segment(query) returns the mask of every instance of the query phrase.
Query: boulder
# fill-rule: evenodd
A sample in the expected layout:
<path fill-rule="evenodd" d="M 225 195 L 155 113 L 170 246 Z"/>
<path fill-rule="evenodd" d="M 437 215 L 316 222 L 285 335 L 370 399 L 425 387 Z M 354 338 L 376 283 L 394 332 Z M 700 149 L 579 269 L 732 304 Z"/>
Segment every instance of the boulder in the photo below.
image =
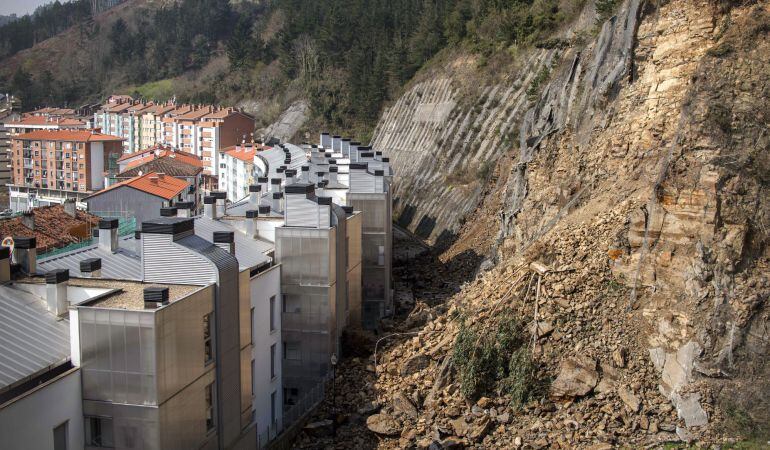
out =
<path fill-rule="evenodd" d="M 392 401 L 393 409 L 397 412 L 402 413 L 414 419 L 418 418 L 418 410 L 409 398 L 402 392 L 397 392 L 394 396 Z"/>
<path fill-rule="evenodd" d="M 472 441 L 478 441 L 484 438 L 485 435 L 489 432 L 491 425 L 491 421 L 489 416 L 485 416 L 473 423 L 470 429 L 467 434 L 467 437 Z"/>
<path fill-rule="evenodd" d="M 378 434 L 386 436 L 399 436 L 401 433 L 401 426 L 399 422 L 388 414 L 380 413 L 368 417 L 366 421 L 367 428 L 371 431 Z"/>
<path fill-rule="evenodd" d="M 618 388 L 618 395 L 623 402 L 631 411 L 635 413 L 639 411 L 641 404 L 639 399 L 631 390 L 624 386 Z"/>
<path fill-rule="evenodd" d="M 577 356 L 569 358 L 562 362 L 559 374 L 557 378 L 553 383 L 550 390 L 551 397 L 557 399 L 572 399 L 584 396 L 591 392 L 597 384 L 599 375 L 597 369 L 597 364 L 595 360 L 586 356 Z"/>
<path fill-rule="evenodd" d="M 408 376 L 427 368 L 430 364 L 431 359 L 426 355 L 422 354 L 418 354 L 408 359 L 401 365 L 400 370 L 400 375 L 404 377 Z"/>

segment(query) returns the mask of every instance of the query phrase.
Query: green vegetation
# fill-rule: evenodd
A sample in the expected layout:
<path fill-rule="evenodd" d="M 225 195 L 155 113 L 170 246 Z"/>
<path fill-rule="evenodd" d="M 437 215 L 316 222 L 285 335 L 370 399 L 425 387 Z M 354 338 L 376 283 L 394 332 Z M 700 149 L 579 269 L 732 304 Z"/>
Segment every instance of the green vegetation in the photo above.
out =
<path fill-rule="evenodd" d="M 156 81 L 149 82 L 131 89 L 127 89 L 127 93 L 137 98 L 141 98 L 161 100 L 166 100 L 172 98 L 175 92 L 174 80 L 170 79 L 164 79 Z"/>
<path fill-rule="evenodd" d="M 595 0 L 595 6 L 597 14 L 597 21 L 600 25 L 614 15 L 617 7 L 620 2 L 619 0 Z"/>
<path fill-rule="evenodd" d="M 417 71 L 444 49 L 458 47 L 477 54 L 480 66 L 488 63 L 494 71 L 500 55 L 543 41 L 549 46 L 561 44 L 547 38 L 569 17 L 574 16 L 584 0 L 344 0 L 273 0 L 269 2 L 227 2 L 219 0 L 182 0 L 161 4 L 137 4 L 113 16 L 93 21 L 73 13 L 71 19 L 61 20 L 51 33 L 76 23 L 78 40 L 71 45 L 90 66 L 63 71 L 61 61 L 41 69 L 30 61 L 0 80 L 0 87 L 21 96 L 26 110 L 46 104 L 75 104 L 135 85 L 137 93 L 147 98 L 168 96 L 171 88 L 179 101 L 235 104 L 244 99 L 261 103 L 261 111 L 276 111 L 301 98 L 310 103 L 314 124 L 367 135 L 385 103 L 397 96 Z M 70 10 L 88 2 L 81 0 L 56 7 Z"/>
<path fill-rule="evenodd" d="M 486 395 L 508 395 L 512 406 L 517 409 L 544 392 L 542 383 L 536 378 L 537 367 L 526 344 L 527 340 L 524 324 L 515 318 L 512 311 L 505 310 L 497 315 L 496 323 L 489 328 L 481 329 L 463 322 L 454 344 L 453 360 L 459 375 L 461 393 L 471 400 Z"/>
<path fill-rule="evenodd" d="M 26 15 L 12 22 L 0 26 L 0 59 L 10 56 L 37 43 L 56 35 L 76 24 L 91 17 L 91 0 L 78 0 L 62 3 L 58 0 L 51 3 L 38 7 L 32 15 Z"/>

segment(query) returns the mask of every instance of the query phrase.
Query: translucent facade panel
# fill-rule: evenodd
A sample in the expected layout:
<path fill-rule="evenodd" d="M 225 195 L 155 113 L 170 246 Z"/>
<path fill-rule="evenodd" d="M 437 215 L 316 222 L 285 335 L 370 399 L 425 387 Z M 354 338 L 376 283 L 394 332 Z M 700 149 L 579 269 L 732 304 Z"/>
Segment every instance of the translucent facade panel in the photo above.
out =
<path fill-rule="evenodd" d="M 282 264 L 282 284 L 290 284 L 312 286 L 320 286 L 332 284 L 336 281 L 336 261 L 334 249 L 335 245 L 335 237 L 331 230 L 326 229 L 322 230 L 294 229 L 280 227 L 276 231 L 276 258 L 278 263 Z"/>
<path fill-rule="evenodd" d="M 92 308 L 79 308 L 80 338 L 82 356 L 83 396 L 87 399 L 144 405 L 157 405 L 155 347 L 155 326 L 152 312 L 102 309 Z"/>

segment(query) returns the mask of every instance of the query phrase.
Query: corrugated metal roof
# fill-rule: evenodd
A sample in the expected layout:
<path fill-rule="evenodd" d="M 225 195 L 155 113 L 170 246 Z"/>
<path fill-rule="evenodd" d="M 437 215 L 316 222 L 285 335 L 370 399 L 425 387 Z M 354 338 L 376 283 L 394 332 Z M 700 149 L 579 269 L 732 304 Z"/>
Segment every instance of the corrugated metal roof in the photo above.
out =
<path fill-rule="evenodd" d="M 69 319 L 59 319 L 46 309 L 44 299 L 9 285 L 2 285 L 0 289 L 0 390 L 28 377 L 36 374 L 49 367 L 63 362 L 70 358 Z"/>
<path fill-rule="evenodd" d="M 195 234 L 200 237 L 212 243 L 214 231 L 233 231 L 235 240 L 236 253 L 235 255 L 241 269 L 249 268 L 261 265 L 270 261 L 270 258 L 264 254 L 274 249 L 274 245 L 265 241 L 258 240 L 248 237 L 245 233 L 235 226 L 230 224 L 225 221 L 215 220 L 205 217 L 198 217 L 195 221 Z"/>
<path fill-rule="evenodd" d="M 135 280 L 141 280 L 141 258 L 135 251 L 136 242 L 132 236 L 127 236 L 119 239 L 119 250 L 115 253 L 99 248 L 97 244 L 57 255 L 52 257 L 39 259 L 37 263 L 38 271 L 44 273 L 57 269 L 69 269 L 71 276 L 82 276 L 79 266 L 80 261 L 91 258 L 102 258 L 102 264 L 101 274 L 103 278 Z"/>

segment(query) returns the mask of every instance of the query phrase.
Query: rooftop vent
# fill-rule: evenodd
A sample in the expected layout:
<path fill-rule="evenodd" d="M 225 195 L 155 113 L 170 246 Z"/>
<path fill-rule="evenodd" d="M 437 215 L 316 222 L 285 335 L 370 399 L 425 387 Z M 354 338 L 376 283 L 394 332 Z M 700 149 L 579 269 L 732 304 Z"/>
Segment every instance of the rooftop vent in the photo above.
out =
<path fill-rule="evenodd" d="M 97 278 L 101 276 L 102 260 L 101 258 L 89 258 L 79 262 L 79 268 L 81 273 L 84 277 L 93 278 Z"/>
<path fill-rule="evenodd" d="M 228 252 L 233 255 L 235 255 L 235 245 L 234 232 L 230 231 L 215 231 L 213 234 L 213 238 L 214 244 Z"/>
<path fill-rule="evenodd" d="M 48 272 L 45 276 L 46 286 L 46 301 L 48 310 L 58 316 L 65 314 L 69 305 L 67 297 L 67 291 L 68 281 L 70 277 L 68 269 L 57 269 Z"/>
<path fill-rule="evenodd" d="M 169 304 L 169 287 L 148 287 L 143 289 L 143 296 L 145 309 L 155 309 L 161 306 Z"/>
<path fill-rule="evenodd" d="M 161 218 L 162 217 L 176 217 L 178 212 L 177 207 L 162 207 L 160 211 Z"/>
<path fill-rule="evenodd" d="M 212 196 L 205 196 L 203 200 L 204 200 L 204 216 L 211 219 L 216 219 L 217 217 L 216 199 Z"/>
<path fill-rule="evenodd" d="M 104 250 L 114 253 L 118 250 L 118 237 L 119 219 L 101 219 L 98 226 L 99 230 L 98 246 Z"/>

